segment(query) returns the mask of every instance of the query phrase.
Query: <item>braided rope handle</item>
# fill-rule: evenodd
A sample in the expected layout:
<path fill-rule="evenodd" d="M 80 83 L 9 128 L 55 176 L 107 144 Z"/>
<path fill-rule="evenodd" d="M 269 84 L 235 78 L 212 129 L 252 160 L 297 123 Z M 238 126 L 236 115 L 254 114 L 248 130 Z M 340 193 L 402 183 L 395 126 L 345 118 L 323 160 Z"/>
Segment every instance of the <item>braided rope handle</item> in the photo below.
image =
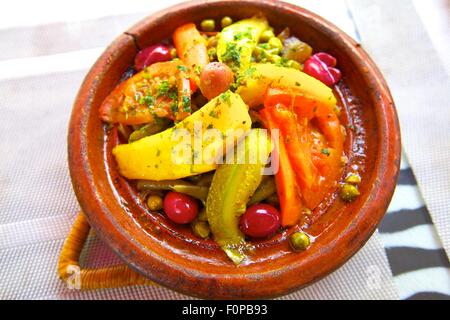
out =
<path fill-rule="evenodd" d="M 64 280 L 69 288 L 85 290 L 93 289 L 112 288 L 135 285 L 155 285 L 155 283 L 125 265 L 118 265 L 110 267 L 100 268 L 96 269 L 92 268 L 81 268 L 79 263 L 80 255 L 84 246 L 90 230 L 90 226 L 84 214 L 80 212 L 77 217 L 62 248 L 58 264 L 58 274 L 61 279 Z"/>

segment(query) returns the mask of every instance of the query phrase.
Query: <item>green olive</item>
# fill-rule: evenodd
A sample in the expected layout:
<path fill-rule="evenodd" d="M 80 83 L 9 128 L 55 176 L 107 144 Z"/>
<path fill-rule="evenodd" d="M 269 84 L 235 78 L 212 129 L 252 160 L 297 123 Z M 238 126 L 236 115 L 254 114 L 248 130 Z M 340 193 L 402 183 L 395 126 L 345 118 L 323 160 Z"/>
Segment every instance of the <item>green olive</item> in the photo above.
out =
<path fill-rule="evenodd" d="M 215 21 L 212 19 L 206 19 L 201 22 L 201 29 L 206 32 L 210 32 L 215 30 Z"/>
<path fill-rule="evenodd" d="M 304 63 L 312 54 L 312 48 L 306 43 L 302 41 L 295 37 L 289 37 L 283 40 L 283 49 L 282 56 L 287 59 L 296 61 L 300 63 Z"/>
<path fill-rule="evenodd" d="M 349 174 L 348 174 L 345 180 L 346 183 L 357 185 L 361 183 L 361 178 L 359 174 L 355 173 L 351 173 Z"/>
<path fill-rule="evenodd" d="M 290 237 L 289 241 L 292 248 L 296 251 L 302 251 L 306 249 L 310 244 L 310 239 L 308 235 L 306 233 L 302 232 L 294 232 Z"/>
<path fill-rule="evenodd" d="M 221 23 L 221 27 L 224 28 L 232 24 L 233 22 L 233 20 L 228 16 L 226 16 L 222 18 Z"/>
<path fill-rule="evenodd" d="M 163 207 L 163 202 L 162 197 L 161 197 L 157 195 L 150 195 L 147 200 L 147 204 L 149 209 L 152 211 L 157 211 L 162 209 Z"/>
<path fill-rule="evenodd" d="M 203 221 L 194 221 L 191 225 L 192 231 L 195 235 L 199 237 L 204 239 L 209 237 L 211 231 L 209 226 L 207 222 Z"/>
<path fill-rule="evenodd" d="M 353 201 L 356 197 L 360 195 L 360 193 L 355 185 L 349 184 L 350 183 L 346 183 L 342 185 L 340 189 L 340 195 L 343 200 L 349 202 Z"/>
<path fill-rule="evenodd" d="M 265 30 L 261 35 L 259 41 L 262 42 L 268 42 L 271 38 L 275 37 L 274 32 L 273 34 L 273 30 L 269 29 L 267 30 Z"/>
<path fill-rule="evenodd" d="M 269 39 L 268 43 L 270 47 L 277 50 L 278 52 L 276 53 L 280 53 L 282 51 L 283 47 L 283 45 L 280 39 L 275 37 L 273 37 Z"/>

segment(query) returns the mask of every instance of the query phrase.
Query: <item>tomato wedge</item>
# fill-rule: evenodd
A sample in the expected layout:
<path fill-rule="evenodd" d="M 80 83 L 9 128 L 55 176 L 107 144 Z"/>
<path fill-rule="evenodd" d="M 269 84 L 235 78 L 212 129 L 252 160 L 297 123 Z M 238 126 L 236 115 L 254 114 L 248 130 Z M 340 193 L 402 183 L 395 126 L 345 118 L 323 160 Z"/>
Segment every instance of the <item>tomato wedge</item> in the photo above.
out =
<path fill-rule="evenodd" d="M 265 99 L 265 108 L 270 110 L 273 117 L 277 122 L 285 139 L 290 140 L 286 147 L 293 168 L 297 175 L 297 182 L 300 187 L 305 206 L 313 210 L 335 186 L 341 172 L 341 160 L 344 139 L 339 120 L 331 107 L 305 97 L 296 90 L 291 88 L 268 88 Z M 294 128 L 298 129 L 296 135 L 294 132 Z"/>
<path fill-rule="evenodd" d="M 99 111 L 101 120 L 110 123 L 120 123 L 128 125 L 133 125 L 153 123 L 156 117 L 181 120 L 190 114 L 190 98 L 191 92 L 188 77 L 182 70 L 180 61 L 170 61 L 168 62 L 154 63 L 132 77 L 119 84 L 106 98 L 101 105 Z"/>
<path fill-rule="evenodd" d="M 104 100 L 99 109 L 100 118 L 104 121 L 110 123 L 121 123 L 129 125 L 134 125 L 154 122 L 154 117 L 147 107 L 138 105 L 130 105 L 130 107 L 123 107 L 128 98 L 133 96 L 135 92 L 135 88 L 134 84 L 143 80 L 142 73 L 139 73 L 134 76 L 119 84 Z"/>

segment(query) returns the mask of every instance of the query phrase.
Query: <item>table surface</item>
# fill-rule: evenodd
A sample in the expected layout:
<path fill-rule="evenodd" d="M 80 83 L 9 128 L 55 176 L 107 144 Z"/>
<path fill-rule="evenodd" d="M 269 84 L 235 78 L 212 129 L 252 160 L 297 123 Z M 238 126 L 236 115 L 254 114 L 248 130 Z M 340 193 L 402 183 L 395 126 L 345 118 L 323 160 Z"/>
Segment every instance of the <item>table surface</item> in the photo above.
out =
<path fill-rule="evenodd" d="M 84 37 L 84 32 L 89 31 L 89 21 L 95 21 L 95 25 L 120 31 L 146 15 L 149 10 L 154 11 L 154 7 L 147 1 L 131 0 L 132 5 L 122 6 L 121 1 L 109 1 L 106 7 L 102 1 L 90 2 L 86 1 L 66 2 L 46 0 L 24 4 L 23 0 L 17 0 L 8 4 L 8 10 L 3 10 L 0 14 L 0 39 L 4 39 L 0 45 L 5 47 L 0 51 L 0 81 L 63 71 L 79 71 L 89 67 L 111 39 L 110 32 L 105 31 L 103 41 L 93 43 Z M 391 205 L 379 228 L 379 233 L 386 252 L 389 263 L 400 298 L 405 299 L 419 299 L 423 298 L 450 299 L 450 264 L 417 185 L 413 172 L 405 158 L 403 158 L 399 181 Z M 435 48 L 450 74 L 450 26 L 450 1 L 438 0 L 427 2 L 415 0 L 414 4 Z M 333 22 L 360 42 L 361 40 L 352 16 L 358 12 L 352 12 L 347 1 L 291 1 L 316 12 Z M 6 249 L 11 241 L 5 237 L 12 234 L 12 228 L 8 228 L 8 221 L 0 218 L 0 256 L 7 257 Z M 39 52 L 31 51 L 28 42 L 37 41 L 48 44 Z M 66 180 L 51 188 L 63 188 L 66 192 L 70 192 L 70 182 Z M 58 30 L 71 33 L 72 37 L 68 41 L 58 38 Z M 53 232 L 43 226 L 40 236 L 45 237 Z M 15 38 L 18 34 L 25 40 L 22 46 Z M 179 1 L 168 1 L 166 6 Z M 74 96 L 75 92 L 67 92 L 69 96 Z M 22 10 L 24 5 L 32 8 Z M 89 3 L 90 9 L 84 10 Z"/>

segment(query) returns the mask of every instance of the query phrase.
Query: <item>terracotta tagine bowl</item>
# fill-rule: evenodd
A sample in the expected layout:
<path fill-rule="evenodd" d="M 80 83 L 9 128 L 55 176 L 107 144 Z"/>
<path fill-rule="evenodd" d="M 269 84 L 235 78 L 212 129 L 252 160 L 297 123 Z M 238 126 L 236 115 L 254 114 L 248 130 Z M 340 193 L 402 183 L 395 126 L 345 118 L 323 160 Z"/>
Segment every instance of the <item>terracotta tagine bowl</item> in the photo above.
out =
<path fill-rule="evenodd" d="M 307 10 L 278 1 L 216 0 L 184 3 L 153 14 L 119 36 L 105 51 L 90 70 L 81 87 L 73 108 L 68 136 L 69 166 L 74 189 L 81 207 L 98 236 L 106 243 L 131 267 L 159 284 L 187 295 L 205 298 L 263 298 L 280 296 L 306 286 L 324 277 L 341 266 L 363 246 L 373 233 L 386 211 L 395 187 L 400 162 L 400 134 L 395 108 L 388 88 L 379 70 L 359 45 L 335 26 Z M 236 267 L 212 240 L 200 240 L 191 234 L 189 227 L 173 225 L 161 214 L 149 214 L 134 187 L 118 174 L 111 150 L 116 137 L 113 130 L 99 119 L 98 108 L 102 101 L 117 84 L 125 70 L 133 64 L 133 60 L 139 49 L 169 38 L 176 27 L 188 22 L 199 22 L 207 17 L 219 19 L 227 14 L 236 20 L 253 16 L 258 13 L 263 13 L 277 32 L 288 26 L 292 33 L 311 45 L 316 52 L 324 51 L 336 56 L 343 78 L 334 91 L 343 108 L 342 121 L 347 128 L 346 151 L 349 161 L 346 167 L 357 166 L 362 177 L 361 194 L 353 203 L 345 203 L 334 194 L 313 213 L 312 223 L 306 230 L 312 237 L 314 243 L 305 251 L 297 253 L 290 250 L 287 239 L 294 227 L 270 239 L 257 242 L 255 252 L 246 264 Z"/>

